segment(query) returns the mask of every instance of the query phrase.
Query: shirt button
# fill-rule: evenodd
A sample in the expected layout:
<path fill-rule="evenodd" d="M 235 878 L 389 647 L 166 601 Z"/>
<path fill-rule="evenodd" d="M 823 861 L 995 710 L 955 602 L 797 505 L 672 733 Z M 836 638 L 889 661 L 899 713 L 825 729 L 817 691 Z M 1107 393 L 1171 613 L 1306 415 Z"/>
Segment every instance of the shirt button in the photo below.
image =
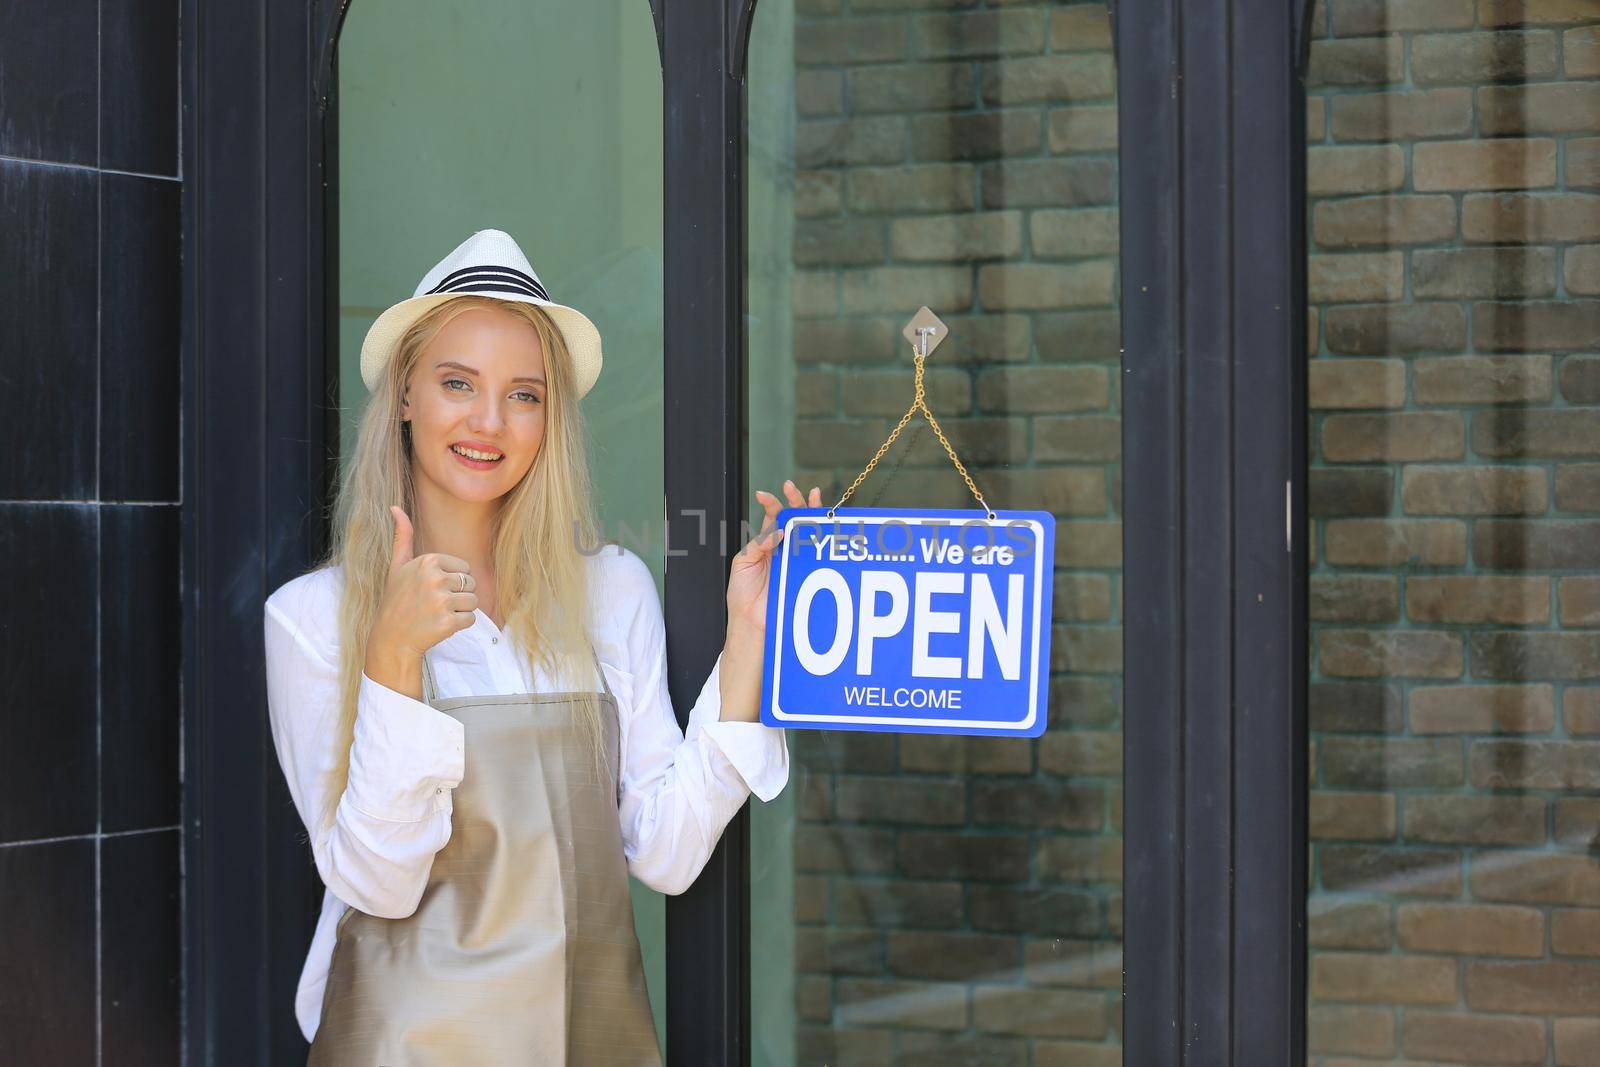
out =
<path fill-rule="evenodd" d="M 491 644 L 498 644 L 498 636 L 491 636 Z"/>

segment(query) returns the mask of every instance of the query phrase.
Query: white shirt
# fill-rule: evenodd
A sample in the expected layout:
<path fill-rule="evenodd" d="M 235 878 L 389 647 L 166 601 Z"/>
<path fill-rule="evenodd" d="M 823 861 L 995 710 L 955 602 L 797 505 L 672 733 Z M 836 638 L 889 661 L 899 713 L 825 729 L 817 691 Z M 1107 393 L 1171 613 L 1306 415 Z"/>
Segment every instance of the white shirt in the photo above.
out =
<path fill-rule="evenodd" d="M 417 908 L 435 855 L 451 838 L 452 790 L 470 770 L 464 763 L 462 722 L 362 675 L 346 784 L 331 825 L 311 830 L 331 786 L 338 707 L 338 610 L 343 570 L 327 567 L 286 582 L 264 604 L 267 690 L 273 740 L 297 811 L 309 830 L 315 864 L 327 890 L 298 986 L 294 1010 L 308 1042 L 317 1028 L 337 922 L 348 906 L 385 918 L 408 916 Z M 681 894 L 698 876 L 728 822 L 752 793 L 769 802 L 787 783 L 789 764 L 784 730 L 756 722 L 720 721 L 719 658 L 690 712 L 687 736 L 678 726 L 667 688 L 664 619 L 652 576 L 637 554 L 610 544 L 590 559 L 593 645 L 618 703 L 621 749 L 619 818 L 628 870 L 660 893 Z M 428 654 L 439 698 L 554 691 L 546 677 L 530 678 L 521 649 L 480 610 L 473 625 L 435 645 Z"/>

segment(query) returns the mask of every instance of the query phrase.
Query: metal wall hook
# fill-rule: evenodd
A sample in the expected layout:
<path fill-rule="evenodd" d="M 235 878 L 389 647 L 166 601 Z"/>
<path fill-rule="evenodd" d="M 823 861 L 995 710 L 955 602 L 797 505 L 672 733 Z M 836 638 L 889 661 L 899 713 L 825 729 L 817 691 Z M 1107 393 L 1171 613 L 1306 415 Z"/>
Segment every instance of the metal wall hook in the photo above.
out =
<path fill-rule="evenodd" d="M 920 412 L 934 431 L 954 466 L 991 521 L 997 520 L 997 514 L 988 504 L 953 448 L 933 413 L 926 403 L 924 377 L 926 360 L 948 334 L 947 326 L 924 304 L 902 330 L 902 334 L 912 346 L 914 362 L 914 398 L 911 405 L 872 458 L 846 489 L 840 498 L 826 513 L 830 519 L 854 492 L 897 438 L 913 416 Z"/>

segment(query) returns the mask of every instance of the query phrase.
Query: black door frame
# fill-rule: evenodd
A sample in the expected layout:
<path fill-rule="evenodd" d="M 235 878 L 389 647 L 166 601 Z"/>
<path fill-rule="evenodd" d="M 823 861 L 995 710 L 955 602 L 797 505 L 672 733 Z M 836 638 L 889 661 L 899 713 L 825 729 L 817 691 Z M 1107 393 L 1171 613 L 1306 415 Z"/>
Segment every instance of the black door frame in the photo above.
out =
<path fill-rule="evenodd" d="M 183 206 L 182 439 L 184 966 L 184 1059 L 189 1064 L 286 1064 L 305 1054 L 291 1008 L 305 946 L 309 940 L 319 884 L 275 757 L 266 712 L 261 620 L 264 595 L 309 564 L 322 547 L 321 515 L 325 497 L 327 359 L 320 130 L 310 105 L 315 8 L 260 0 L 181 0 Z"/>
<path fill-rule="evenodd" d="M 1125 656 L 1139 669 L 1124 672 L 1124 1057 L 1131 1066 L 1302 1064 L 1305 1060 L 1306 725 L 1306 510 L 1305 69 L 1311 0 L 1115 0 L 1121 191 Z"/>
<path fill-rule="evenodd" d="M 1309 0 L 1114 0 L 1121 155 L 1126 630 L 1125 731 L 1125 1062 L 1142 1066 L 1303 1063 L 1305 938 L 1305 421 L 1304 62 Z M 304 1054 L 290 1006 L 321 891 L 271 748 L 261 660 L 261 601 L 319 554 L 335 428 L 328 390 L 333 306 L 326 267 L 337 227 L 327 215 L 329 100 L 335 42 L 349 0 L 183 0 L 184 271 L 183 404 L 185 1055 L 187 1064 L 284 1064 Z M 668 514 L 689 528 L 737 532 L 746 493 L 744 56 L 756 0 L 652 0 L 663 60 L 666 197 L 665 433 L 675 459 L 665 471 Z M 670 1062 L 741 1067 L 749 1062 L 748 812 L 739 813 L 693 888 L 667 901 Z M 682 715 L 717 653 L 731 536 L 677 541 L 666 578 L 670 689 Z"/>
<path fill-rule="evenodd" d="M 711 531 L 713 536 L 680 538 L 664 574 L 669 686 L 683 727 L 696 693 L 721 650 L 726 618 L 725 585 L 748 497 L 746 419 L 744 180 L 743 86 L 727 73 L 736 51 L 742 53 L 754 0 L 685 3 L 666 0 L 659 4 L 663 66 L 665 234 L 664 456 L 666 512 L 670 528 Z M 684 894 L 666 897 L 666 1057 L 670 1064 L 740 1065 L 749 1063 L 749 805 L 744 806 L 729 824 L 698 879 Z"/>

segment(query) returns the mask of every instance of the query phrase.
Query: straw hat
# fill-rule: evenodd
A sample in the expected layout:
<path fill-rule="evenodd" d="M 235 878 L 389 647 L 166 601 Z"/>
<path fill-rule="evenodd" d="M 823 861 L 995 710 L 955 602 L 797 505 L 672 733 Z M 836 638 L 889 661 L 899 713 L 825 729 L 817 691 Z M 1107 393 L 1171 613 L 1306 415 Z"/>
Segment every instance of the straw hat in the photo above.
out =
<path fill-rule="evenodd" d="M 517 242 L 501 229 L 484 229 L 475 232 L 426 273 L 411 297 L 389 307 L 371 325 L 362 344 L 360 370 L 369 392 L 376 389 L 401 337 L 416 319 L 431 308 L 459 295 L 479 295 L 543 306 L 561 332 L 572 358 L 577 395 L 581 397 L 593 386 L 602 366 L 601 338 L 590 318 L 570 307 L 552 301 Z"/>

